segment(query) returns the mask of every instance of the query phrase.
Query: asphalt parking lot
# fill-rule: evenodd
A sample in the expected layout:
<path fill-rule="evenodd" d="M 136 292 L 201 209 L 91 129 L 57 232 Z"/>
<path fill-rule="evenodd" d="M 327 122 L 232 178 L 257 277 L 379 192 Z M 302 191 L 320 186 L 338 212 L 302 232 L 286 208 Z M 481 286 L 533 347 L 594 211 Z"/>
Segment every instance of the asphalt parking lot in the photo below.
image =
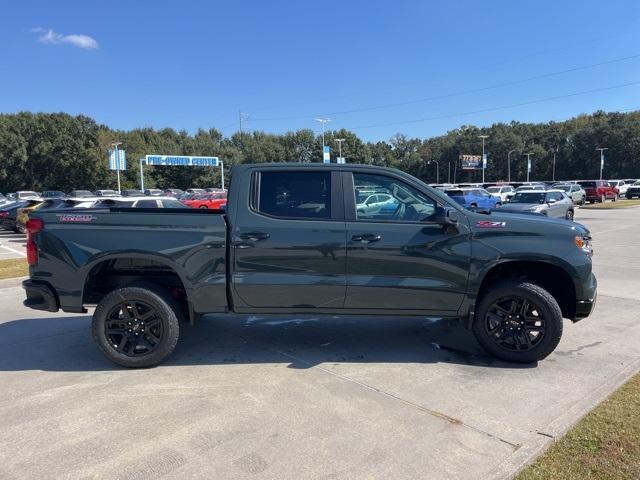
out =
<path fill-rule="evenodd" d="M 20 234 L 3 230 L 0 229 L 0 260 L 25 257 L 26 241 L 26 237 L 24 234 Z"/>
<path fill-rule="evenodd" d="M 463 479 L 508 478 L 640 368 L 640 281 L 636 273 L 640 267 L 640 208 L 613 210 L 579 210 L 575 218 L 592 229 L 595 249 L 594 266 L 599 282 L 599 299 L 594 315 L 576 324 L 566 321 L 563 339 L 553 355 L 533 367 L 500 362 L 485 355 L 468 332 L 455 322 L 404 318 L 367 319 L 302 317 L 297 319 L 243 317 L 209 318 L 195 328 L 184 326 L 182 339 L 170 361 L 154 369 L 131 371 L 112 366 L 95 348 L 89 330 L 90 316 L 40 313 L 21 307 L 21 289 L 0 284 L 0 443 L 2 479 L 43 478 L 262 478 L 283 479 L 324 478 Z"/>

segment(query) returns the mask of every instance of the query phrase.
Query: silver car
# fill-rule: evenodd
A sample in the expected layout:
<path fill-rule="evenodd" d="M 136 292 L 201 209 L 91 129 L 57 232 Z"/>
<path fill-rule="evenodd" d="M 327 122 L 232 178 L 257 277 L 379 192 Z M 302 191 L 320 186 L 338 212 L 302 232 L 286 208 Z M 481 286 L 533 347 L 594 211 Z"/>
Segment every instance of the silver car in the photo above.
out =
<path fill-rule="evenodd" d="M 552 186 L 552 189 L 557 190 L 561 190 L 565 192 L 573 202 L 575 204 L 584 205 L 586 201 L 586 193 L 580 184 L 559 183 Z"/>
<path fill-rule="evenodd" d="M 574 216 L 574 209 L 572 200 L 561 190 L 554 190 L 545 191 L 535 190 L 525 190 L 516 192 L 509 203 L 504 205 L 501 210 L 514 212 L 529 213 L 536 213 L 546 215 L 550 217 L 573 220 Z"/>

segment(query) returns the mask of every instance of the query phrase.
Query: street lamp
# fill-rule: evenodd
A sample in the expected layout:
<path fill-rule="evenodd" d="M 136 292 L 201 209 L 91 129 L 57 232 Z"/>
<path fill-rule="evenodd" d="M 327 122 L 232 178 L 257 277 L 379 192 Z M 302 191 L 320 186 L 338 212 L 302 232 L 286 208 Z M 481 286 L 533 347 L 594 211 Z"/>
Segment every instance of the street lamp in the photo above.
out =
<path fill-rule="evenodd" d="M 532 153 L 526 153 L 522 155 L 524 156 L 525 154 L 527 157 L 527 183 L 528 183 L 530 178 L 531 164 L 530 156 L 534 154 Z"/>
<path fill-rule="evenodd" d="M 602 180 L 603 171 L 604 163 L 604 151 L 609 149 L 605 147 L 600 147 L 595 149 L 596 151 L 600 151 L 600 180 Z"/>
<path fill-rule="evenodd" d="M 427 164 L 435 163 L 436 165 L 436 184 L 439 184 L 439 165 L 438 161 L 434 160 L 429 160 L 428 159 Z"/>
<path fill-rule="evenodd" d="M 553 160 L 552 177 L 552 181 L 555 181 L 556 160 L 556 156 L 558 152 L 559 148 L 557 145 L 553 151 Z"/>
<path fill-rule="evenodd" d="M 508 152 L 508 180 L 509 184 L 511 182 L 510 173 L 510 155 L 513 153 L 517 151 L 518 150 L 513 149 Z"/>
<path fill-rule="evenodd" d="M 325 125 L 326 123 L 331 121 L 331 119 L 329 118 L 317 118 L 314 120 L 322 124 L 322 140 L 323 152 L 324 154 L 325 138 Z"/>
<path fill-rule="evenodd" d="M 339 153 L 338 159 L 339 158 L 338 162 L 342 162 L 342 158 L 341 149 L 342 143 L 347 139 L 343 138 L 335 138 L 334 141 L 338 143 Z"/>
<path fill-rule="evenodd" d="M 482 139 L 482 168 L 482 183 L 485 183 L 485 168 L 486 164 L 485 149 L 485 139 L 490 137 L 487 135 L 480 135 L 477 137 Z"/>

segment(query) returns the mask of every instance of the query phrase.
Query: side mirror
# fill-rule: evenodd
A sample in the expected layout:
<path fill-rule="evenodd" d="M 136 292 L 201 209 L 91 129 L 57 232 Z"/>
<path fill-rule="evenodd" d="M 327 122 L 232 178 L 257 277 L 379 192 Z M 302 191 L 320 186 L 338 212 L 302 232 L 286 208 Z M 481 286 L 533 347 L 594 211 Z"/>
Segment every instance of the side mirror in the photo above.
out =
<path fill-rule="evenodd" d="M 441 207 L 437 206 L 436 209 L 436 217 L 438 222 L 445 224 L 457 224 L 459 221 L 459 212 L 451 207 Z"/>
<path fill-rule="evenodd" d="M 547 203 L 551 204 L 556 203 L 557 200 L 552 198 L 553 199 L 549 199 Z"/>

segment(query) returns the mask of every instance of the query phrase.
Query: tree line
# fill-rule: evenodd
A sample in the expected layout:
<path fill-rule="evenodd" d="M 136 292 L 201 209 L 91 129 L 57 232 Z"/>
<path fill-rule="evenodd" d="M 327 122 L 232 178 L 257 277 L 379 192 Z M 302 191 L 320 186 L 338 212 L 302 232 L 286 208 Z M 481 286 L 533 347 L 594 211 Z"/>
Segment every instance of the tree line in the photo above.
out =
<path fill-rule="evenodd" d="M 116 188 L 116 172 L 108 169 L 107 152 L 113 142 L 121 142 L 128 158 L 128 169 L 122 173 L 122 188 L 137 188 L 139 184 L 139 159 L 147 154 L 195 155 L 218 156 L 224 161 L 226 179 L 234 164 L 261 162 L 322 162 L 322 137 L 309 129 L 273 134 L 258 131 L 238 133 L 226 137 L 217 129 L 199 130 L 193 134 L 168 128 L 163 129 L 141 128 L 125 131 L 112 129 L 86 116 L 73 116 L 63 113 L 21 113 L 0 115 L 0 191 L 60 189 L 59 190 Z M 325 132 L 325 143 L 332 147 L 332 161 L 337 153 L 335 138 L 344 138 L 342 152 L 348 163 L 362 163 L 393 167 L 406 171 L 430 183 L 436 182 L 438 171 L 440 182 L 481 181 L 480 171 L 461 171 L 458 158 L 462 154 L 480 155 L 482 146 L 479 135 L 487 135 L 485 147 L 488 157 L 485 178 L 489 181 L 507 180 L 509 173 L 512 181 L 525 181 L 527 172 L 526 153 L 531 153 L 532 165 L 530 180 L 598 178 L 600 166 L 598 147 L 606 147 L 604 178 L 640 178 L 640 111 L 624 113 L 599 111 L 589 115 L 580 115 L 567 121 L 542 123 L 498 123 L 483 128 L 465 125 L 439 136 L 421 139 L 398 134 L 387 141 L 365 142 L 353 132 L 344 129 Z M 220 185 L 220 170 L 206 167 L 155 167 L 145 168 L 145 187 L 165 188 L 211 187 Z"/>

